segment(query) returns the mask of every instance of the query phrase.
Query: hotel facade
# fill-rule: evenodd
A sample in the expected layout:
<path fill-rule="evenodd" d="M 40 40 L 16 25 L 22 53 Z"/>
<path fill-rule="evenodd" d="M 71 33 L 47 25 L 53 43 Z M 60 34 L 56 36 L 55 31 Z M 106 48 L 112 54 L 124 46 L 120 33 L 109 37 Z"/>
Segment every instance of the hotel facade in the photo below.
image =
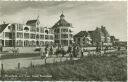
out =
<path fill-rule="evenodd" d="M 50 28 L 40 26 L 40 23 L 38 19 L 34 20 L 29 20 L 25 23 L 27 24 L 17 24 L 19 23 L 5 24 L 5 23 L 0 25 L 0 38 L 1 46 L 4 47 L 41 47 L 45 45 L 52 44 L 54 43 L 54 33 L 52 29 Z"/>
<path fill-rule="evenodd" d="M 44 27 L 40 25 L 40 22 L 38 18 L 34 20 L 29 20 L 25 23 L 27 24 L 12 23 L 8 24 L 4 23 L 0 25 L 0 46 L 5 47 L 42 47 L 46 45 L 57 44 L 57 45 L 59 44 L 65 46 L 70 46 L 68 45 L 72 44 L 73 40 L 72 28 L 72 24 L 67 22 L 65 19 L 65 17 L 63 13 L 60 16 L 60 20 L 54 25 L 50 28 Z"/>
<path fill-rule="evenodd" d="M 73 28 L 71 23 L 68 23 L 65 19 L 65 17 L 63 13 L 60 15 L 60 18 L 58 22 L 56 23 L 55 24 L 52 28 L 54 31 L 54 35 L 55 37 L 54 38 L 55 44 L 59 44 L 63 46 L 67 46 L 71 45 L 73 41 L 73 37 L 72 28 Z"/>

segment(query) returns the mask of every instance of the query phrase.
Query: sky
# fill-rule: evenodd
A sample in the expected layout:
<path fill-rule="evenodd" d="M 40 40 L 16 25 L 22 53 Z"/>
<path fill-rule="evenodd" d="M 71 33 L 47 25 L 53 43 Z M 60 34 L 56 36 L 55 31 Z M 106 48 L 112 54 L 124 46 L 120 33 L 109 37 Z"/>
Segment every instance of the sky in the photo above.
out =
<path fill-rule="evenodd" d="M 36 19 L 39 14 L 40 25 L 42 26 L 46 26 L 51 27 L 59 20 L 59 16 L 61 15 L 62 11 L 65 16 L 65 20 L 72 24 L 74 28 L 73 27 L 74 34 L 78 33 L 80 31 L 84 30 L 88 31 L 95 30 L 97 26 L 98 27 L 101 27 L 101 25 L 104 25 L 110 34 L 110 35 L 114 36 L 113 35 L 121 40 L 126 41 L 127 39 L 127 3 L 123 1 L 82 1 L 63 1 L 65 2 L 59 1 L 43 1 L 33 2 L 28 1 L 22 2 L 18 1 L 18 2 L 0 1 L 0 22 L 1 24 L 4 20 L 7 23 L 26 23 L 27 20 Z"/>

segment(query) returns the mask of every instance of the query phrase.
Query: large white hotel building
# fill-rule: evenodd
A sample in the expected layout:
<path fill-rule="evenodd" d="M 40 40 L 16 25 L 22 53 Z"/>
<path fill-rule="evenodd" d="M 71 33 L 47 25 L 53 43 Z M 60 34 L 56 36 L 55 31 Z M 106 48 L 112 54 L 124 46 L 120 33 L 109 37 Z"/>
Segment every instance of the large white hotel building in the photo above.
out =
<path fill-rule="evenodd" d="M 15 23 L 11 24 L 1 24 L 0 27 L 0 39 L 3 47 L 34 47 L 39 46 L 39 47 L 43 46 L 47 44 L 52 44 L 54 41 L 54 33 L 52 29 L 45 27 L 40 26 L 39 21 L 38 19 L 34 20 L 28 20 L 26 24 L 25 25 L 23 24 L 19 24 Z"/>
<path fill-rule="evenodd" d="M 64 18 L 65 16 L 62 14 L 61 13 L 60 20 L 56 23 L 54 24 L 56 25 L 52 25 L 54 26 L 50 28 L 44 27 L 43 28 L 40 24 L 40 22 L 38 18 L 34 20 L 29 20 L 25 23 L 27 24 L 22 24 L 14 23 L 8 24 L 4 23 L 0 25 L 0 45 L 3 47 L 41 47 L 48 44 L 54 44 L 52 43 L 59 44 L 66 46 L 70 45 L 72 43 L 73 37 L 71 29 L 71 24 L 67 22 Z"/>

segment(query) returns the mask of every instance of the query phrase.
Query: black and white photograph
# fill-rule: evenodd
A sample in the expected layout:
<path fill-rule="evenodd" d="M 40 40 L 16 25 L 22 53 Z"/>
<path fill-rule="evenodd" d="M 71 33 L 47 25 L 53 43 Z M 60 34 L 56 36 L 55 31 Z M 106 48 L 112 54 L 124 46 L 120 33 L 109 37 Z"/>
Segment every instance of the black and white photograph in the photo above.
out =
<path fill-rule="evenodd" d="M 37 1 L 31 1 L 0 1 L 0 81 L 127 81 L 127 1 Z"/>

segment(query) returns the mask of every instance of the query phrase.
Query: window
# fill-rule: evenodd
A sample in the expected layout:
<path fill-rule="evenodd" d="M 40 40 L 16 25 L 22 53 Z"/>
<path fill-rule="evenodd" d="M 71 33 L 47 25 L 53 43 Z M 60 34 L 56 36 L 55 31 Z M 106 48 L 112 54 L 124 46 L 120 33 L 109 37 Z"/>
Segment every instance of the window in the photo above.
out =
<path fill-rule="evenodd" d="M 33 47 L 36 46 L 36 42 L 33 40 L 31 41 L 29 41 L 29 46 Z"/>
<path fill-rule="evenodd" d="M 35 39 L 36 34 L 35 36 L 35 34 L 31 34 L 30 37 L 31 39 Z"/>
<path fill-rule="evenodd" d="M 36 39 L 39 39 L 39 34 L 37 34 L 36 37 Z"/>
<path fill-rule="evenodd" d="M 53 40 L 53 35 L 50 35 L 50 39 Z"/>
<path fill-rule="evenodd" d="M 36 46 L 36 42 L 34 41 L 32 41 L 32 46 Z"/>
<path fill-rule="evenodd" d="M 28 27 L 24 27 L 24 30 L 29 31 L 29 28 Z"/>
<path fill-rule="evenodd" d="M 21 24 L 17 24 L 17 30 L 19 31 L 23 31 L 23 25 Z"/>
<path fill-rule="evenodd" d="M 67 47 L 68 44 L 68 40 L 61 40 L 62 45 L 66 45 Z"/>
<path fill-rule="evenodd" d="M 9 45 L 9 40 L 5 40 L 5 46 L 8 47 Z"/>
<path fill-rule="evenodd" d="M 40 39 L 44 39 L 44 35 L 40 35 Z"/>
<path fill-rule="evenodd" d="M 23 45 L 23 41 L 21 40 L 17 40 L 16 44 L 18 47 L 22 47 Z"/>
<path fill-rule="evenodd" d="M 11 29 L 14 30 L 15 30 L 15 24 L 12 24 Z"/>
<path fill-rule="evenodd" d="M 23 38 L 23 33 L 17 32 L 17 38 Z"/>
<path fill-rule="evenodd" d="M 27 47 L 29 47 L 29 41 L 27 40 L 24 41 L 24 46 Z"/>
<path fill-rule="evenodd" d="M 56 41 L 54 42 L 59 44 L 61 42 L 58 40 L 54 40 Z"/>
<path fill-rule="evenodd" d="M 59 39 L 59 35 L 55 35 L 55 39 Z"/>
<path fill-rule="evenodd" d="M 32 32 L 36 32 L 36 28 L 32 26 L 31 25 L 30 31 Z"/>
<path fill-rule="evenodd" d="M 29 33 L 24 33 L 24 38 L 27 39 L 29 38 Z"/>
<path fill-rule="evenodd" d="M 8 29 L 11 29 L 11 26 L 8 26 Z"/>
<path fill-rule="evenodd" d="M 5 37 L 9 37 L 9 32 L 5 32 Z"/>
<path fill-rule="evenodd" d="M 68 32 L 68 29 L 61 29 L 61 32 Z"/>
<path fill-rule="evenodd" d="M 11 47 L 13 43 L 12 44 L 12 40 L 9 40 L 9 46 Z M 14 45 L 13 44 L 13 46 L 14 46 Z"/>
<path fill-rule="evenodd" d="M 37 28 L 37 32 L 39 32 L 39 28 Z"/>
<path fill-rule="evenodd" d="M 45 33 L 48 34 L 50 32 L 47 30 L 45 30 Z"/>
<path fill-rule="evenodd" d="M 45 39 L 49 39 L 49 36 L 47 35 L 45 35 Z"/>
<path fill-rule="evenodd" d="M 56 33 L 60 33 L 60 29 L 55 29 L 54 32 Z"/>
<path fill-rule="evenodd" d="M 72 34 L 69 35 L 71 39 L 73 36 Z"/>
<path fill-rule="evenodd" d="M 5 46 L 7 47 L 11 47 L 12 45 L 12 40 L 5 40 Z"/>
<path fill-rule="evenodd" d="M 40 41 L 40 46 L 44 46 L 44 41 Z"/>
<path fill-rule="evenodd" d="M 44 28 L 40 28 L 40 32 L 43 33 L 44 33 Z"/>
<path fill-rule="evenodd" d="M 51 40 L 50 44 L 53 45 L 54 44 Z"/>
<path fill-rule="evenodd" d="M 50 34 L 54 34 L 52 29 L 48 30 L 50 31 Z"/>
<path fill-rule="evenodd" d="M 68 34 L 61 34 L 61 38 L 68 38 Z"/>
<path fill-rule="evenodd" d="M 45 45 L 48 45 L 50 43 L 47 41 L 45 41 Z"/>

